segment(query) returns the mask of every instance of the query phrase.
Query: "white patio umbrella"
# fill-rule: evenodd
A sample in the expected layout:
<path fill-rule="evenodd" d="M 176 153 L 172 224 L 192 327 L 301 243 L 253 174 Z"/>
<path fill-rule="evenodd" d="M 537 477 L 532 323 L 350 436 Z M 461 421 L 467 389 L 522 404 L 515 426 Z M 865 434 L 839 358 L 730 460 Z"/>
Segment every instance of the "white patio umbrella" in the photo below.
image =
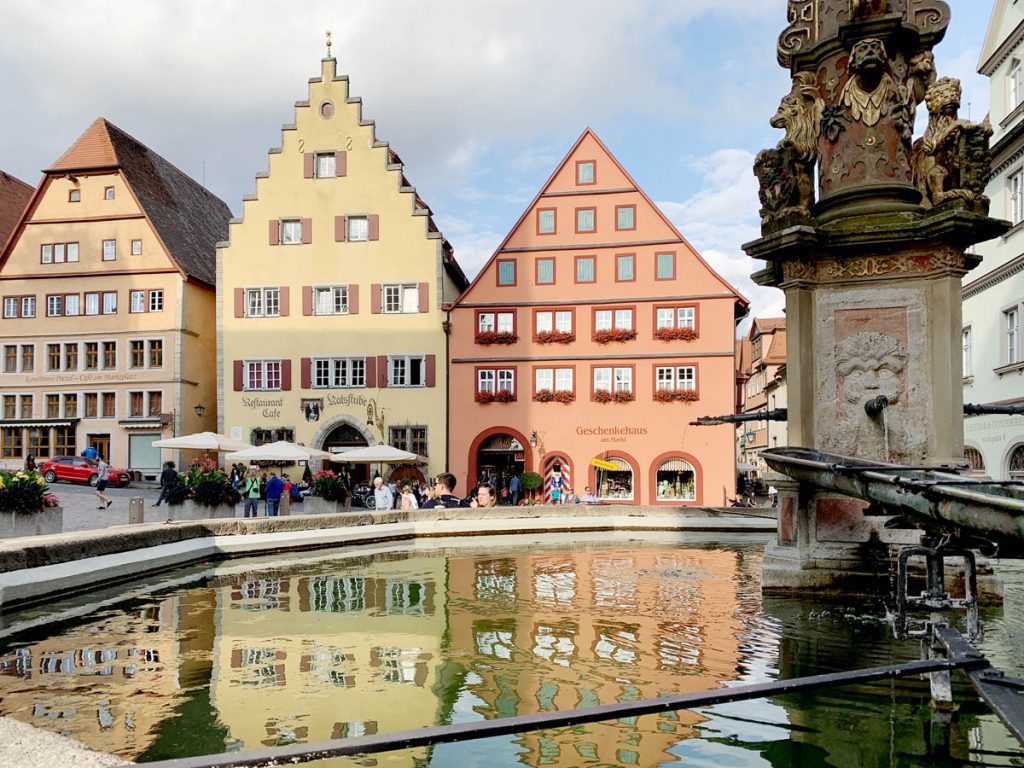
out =
<path fill-rule="evenodd" d="M 412 462 L 420 461 L 421 457 L 416 454 L 386 445 L 369 446 L 332 453 L 331 457 L 332 461 L 362 464 Z"/>
<path fill-rule="evenodd" d="M 287 441 L 279 441 L 254 447 L 250 447 L 229 454 L 227 458 L 232 461 L 281 461 L 285 462 L 298 461 L 307 461 L 313 459 L 333 459 L 332 454 L 321 450 L 305 446 L 301 446 Z"/>
<path fill-rule="evenodd" d="M 154 447 L 171 449 L 190 450 L 197 450 L 211 452 L 224 452 L 237 451 L 254 447 L 251 444 L 229 438 L 221 434 L 210 432 L 202 432 L 193 434 L 158 440 L 153 442 Z"/>

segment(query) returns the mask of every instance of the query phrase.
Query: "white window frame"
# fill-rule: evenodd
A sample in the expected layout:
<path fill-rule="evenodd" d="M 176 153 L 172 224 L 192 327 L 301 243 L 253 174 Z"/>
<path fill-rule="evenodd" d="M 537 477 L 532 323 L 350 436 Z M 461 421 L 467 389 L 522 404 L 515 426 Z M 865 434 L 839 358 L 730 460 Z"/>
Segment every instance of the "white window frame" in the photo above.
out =
<path fill-rule="evenodd" d="M 594 391 L 618 392 L 623 391 L 633 393 L 633 369 L 629 367 L 600 367 L 594 368 L 593 379 Z"/>
<path fill-rule="evenodd" d="M 102 293 L 102 314 L 106 315 L 117 314 L 117 291 L 106 291 Z"/>
<path fill-rule="evenodd" d="M 426 386 L 426 355 L 388 355 L 388 386 L 399 388 L 421 388 Z M 420 382 L 412 382 L 413 362 L 419 361 Z"/>
<path fill-rule="evenodd" d="M 142 240 L 137 238 L 131 240 L 131 255 L 138 256 L 142 254 Z"/>
<path fill-rule="evenodd" d="M 315 178 L 335 178 L 337 174 L 336 163 L 336 154 L 333 152 L 319 152 L 314 154 L 314 174 Z"/>
<path fill-rule="evenodd" d="M 250 287 L 244 289 L 244 303 L 245 317 L 280 317 L 280 286 L 264 286 L 262 287 Z"/>
<path fill-rule="evenodd" d="M 361 388 L 366 386 L 366 357 L 332 357 L 330 358 L 314 358 L 311 362 L 311 387 L 315 389 L 334 388 Z"/>
<path fill-rule="evenodd" d="M 539 368 L 535 370 L 535 393 L 540 391 L 547 390 L 554 391 L 554 368 Z"/>
<path fill-rule="evenodd" d="M 59 317 L 63 316 L 63 295 L 47 295 L 47 317 Z"/>
<path fill-rule="evenodd" d="M 554 371 L 554 390 L 572 392 L 574 388 L 574 368 L 556 368 Z"/>
<path fill-rule="evenodd" d="M 282 379 L 282 359 L 267 359 L 265 360 L 245 360 L 244 391 L 281 391 Z M 269 386 L 270 381 L 276 377 L 277 387 Z M 256 386 L 252 386 L 255 380 Z"/>
<path fill-rule="evenodd" d="M 111 261 L 116 261 L 116 240 L 112 239 L 104 239 L 102 242 L 102 261 L 106 262 Z M 55 261 L 56 259 L 56 253 L 55 255 Z"/>
<path fill-rule="evenodd" d="M 494 332 L 495 330 L 495 313 L 491 312 L 487 312 L 478 314 L 478 324 L 477 333 L 480 334 Z"/>
<path fill-rule="evenodd" d="M 65 294 L 63 298 L 63 306 L 64 316 L 69 317 L 79 316 L 81 313 L 81 298 L 79 294 Z"/>
<path fill-rule="evenodd" d="M 414 314 L 419 312 L 419 289 L 416 283 L 397 283 L 395 284 L 385 284 L 381 286 L 381 311 L 385 314 Z M 411 308 L 409 295 L 415 299 L 415 309 Z"/>
<path fill-rule="evenodd" d="M 164 293 L 163 289 L 157 289 L 149 291 L 149 311 L 152 312 L 163 311 L 163 305 Z"/>
<path fill-rule="evenodd" d="M 696 366 L 657 366 L 655 375 L 656 385 L 656 390 L 696 390 L 697 380 Z"/>
<path fill-rule="evenodd" d="M 1013 225 L 1020 224 L 1024 219 L 1024 167 L 1019 167 L 1010 174 L 1007 181 L 1008 187 L 1008 199 L 1007 214 L 1009 219 Z"/>
<path fill-rule="evenodd" d="M 66 261 L 69 263 L 75 263 L 79 261 L 79 246 L 78 242 L 70 242 L 65 244 L 66 246 Z"/>
<path fill-rule="evenodd" d="M 972 326 L 968 325 L 962 329 L 962 377 L 967 378 L 973 376 Z"/>
<path fill-rule="evenodd" d="M 594 331 L 617 329 L 618 330 L 633 330 L 634 326 L 635 314 L 633 308 L 620 308 L 616 309 L 600 309 L 595 311 L 594 316 Z"/>
<path fill-rule="evenodd" d="M 280 219 L 279 243 L 282 245 L 302 244 L 302 224 L 301 219 Z"/>
<path fill-rule="evenodd" d="M 36 315 L 37 300 L 35 296 L 24 296 L 21 300 L 21 317 L 26 318 L 34 318 Z"/>
<path fill-rule="evenodd" d="M 1002 314 L 1003 324 L 1003 347 L 1005 358 L 1004 363 L 1009 366 L 1021 362 L 1020 347 L 1020 306 L 1018 305 L 1003 310 Z"/>
<path fill-rule="evenodd" d="M 6 319 L 13 319 L 19 317 L 19 309 L 21 302 L 21 297 L 4 297 L 3 317 Z"/>
<path fill-rule="evenodd" d="M 365 242 L 369 241 L 369 215 L 354 215 L 346 217 L 346 240 L 350 242 Z"/>
<path fill-rule="evenodd" d="M 101 300 L 101 293 L 97 292 L 89 292 L 85 294 L 84 307 L 85 311 L 84 314 L 88 316 L 95 316 L 101 314 L 102 301 Z"/>
<path fill-rule="evenodd" d="M 146 311 L 147 303 L 146 290 L 130 290 L 130 313 L 141 313 Z"/>
<path fill-rule="evenodd" d="M 349 294 L 347 285 L 327 285 L 312 287 L 313 309 L 313 315 L 343 315 L 349 313 Z M 321 306 L 321 296 L 325 297 L 325 307 Z"/>
<path fill-rule="evenodd" d="M 493 369 L 479 369 L 477 372 L 477 393 L 489 393 L 493 394 L 496 390 L 496 371 Z"/>
<path fill-rule="evenodd" d="M 1008 106 L 1007 113 L 1012 112 L 1024 99 L 1024 69 L 1019 59 L 1012 59 L 1007 75 L 1008 91 Z"/>

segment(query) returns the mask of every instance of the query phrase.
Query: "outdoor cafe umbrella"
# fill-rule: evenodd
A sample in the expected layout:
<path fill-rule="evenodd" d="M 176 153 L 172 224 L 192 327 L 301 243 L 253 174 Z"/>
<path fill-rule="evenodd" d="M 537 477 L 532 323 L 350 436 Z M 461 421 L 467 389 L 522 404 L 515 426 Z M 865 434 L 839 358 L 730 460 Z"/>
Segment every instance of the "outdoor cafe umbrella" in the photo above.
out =
<path fill-rule="evenodd" d="M 252 448 L 251 444 L 229 438 L 221 434 L 210 432 L 203 432 L 159 440 L 152 443 L 154 447 L 160 448 L 214 452 L 229 452 Z"/>
<path fill-rule="evenodd" d="M 389 445 L 381 444 L 331 453 L 331 459 L 336 462 L 341 462 L 361 464 L 416 462 L 421 461 L 421 457 L 416 454 L 393 447 Z"/>
<path fill-rule="evenodd" d="M 303 461 L 308 461 L 312 459 L 334 459 L 333 455 L 327 452 L 306 446 L 302 446 L 286 441 L 279 441 L 254 447 L 249 447 L 229 454 L 227 458 L 232 461 L 278 461 L 282 462 Z"/>

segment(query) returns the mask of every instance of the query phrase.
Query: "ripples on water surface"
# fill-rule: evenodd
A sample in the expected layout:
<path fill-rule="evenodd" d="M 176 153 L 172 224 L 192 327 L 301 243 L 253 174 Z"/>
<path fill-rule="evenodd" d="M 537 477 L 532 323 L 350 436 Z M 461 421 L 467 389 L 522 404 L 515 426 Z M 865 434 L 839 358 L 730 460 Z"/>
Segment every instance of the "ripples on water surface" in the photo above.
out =
<path fill-rule="evenodd" d="M 155 591 L 121 589 L 67 606 L 67 620 L 0 638 L 0 713 L 77 738 L 93 747 L 142 762 L 169 757 L 246 749 L 557 710 L 909 660 L 918 654 L 914 644 L 892 642 L 881 607 L 847 608 L 760 597 L 762 542 L 708 543 L 691 537 L 605 535 L 472 541 L 440 549 L 424 543 L 357 557 L 321 553 L 228 563 L 206 571 L 177 574 Z M 320 762 L 317 766 L 648 766 L 678 764 L 718 766 L 899 766 L 1024 765 L 1024 752 L 987 710 L 967 695 L 946 729 L 931 715 L 925 683 L 906 680 L 742 703 L 356 759 Z M 985 651 L 1011 674 L 1024 674 L 1024 567 L 1005 565 L 1006 609 L 989 614 Z M 23 614 L 5 619 L 23 624 L 38 618 Z"/>

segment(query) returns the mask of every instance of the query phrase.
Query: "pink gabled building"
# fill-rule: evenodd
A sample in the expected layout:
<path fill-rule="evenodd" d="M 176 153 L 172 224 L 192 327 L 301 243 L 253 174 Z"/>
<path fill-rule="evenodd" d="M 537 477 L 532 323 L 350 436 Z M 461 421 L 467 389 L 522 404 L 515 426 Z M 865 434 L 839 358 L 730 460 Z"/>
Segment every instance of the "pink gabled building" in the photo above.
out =
<path fill-rule="evenodd" d="M 588 485 L 602 501 L 627 504 L 720 505 L 735 493 L 736 467 L 734 428 L 729 425 L 696 428 L 688 425 L 696 416 L 732 413 L 735 408 L 734 338 L 736 322 L 747 313 L 747 300 L 708 266 L 634 181 L 592 131 L 585 130 L 465 293 L 452 307 L 449 358 L 449 465 L 463 494 L 484 478 L 503 486 L 512 472 L 535 471 L 545 477 L 545 496 L 556 472 L 581 496 Z"/>

